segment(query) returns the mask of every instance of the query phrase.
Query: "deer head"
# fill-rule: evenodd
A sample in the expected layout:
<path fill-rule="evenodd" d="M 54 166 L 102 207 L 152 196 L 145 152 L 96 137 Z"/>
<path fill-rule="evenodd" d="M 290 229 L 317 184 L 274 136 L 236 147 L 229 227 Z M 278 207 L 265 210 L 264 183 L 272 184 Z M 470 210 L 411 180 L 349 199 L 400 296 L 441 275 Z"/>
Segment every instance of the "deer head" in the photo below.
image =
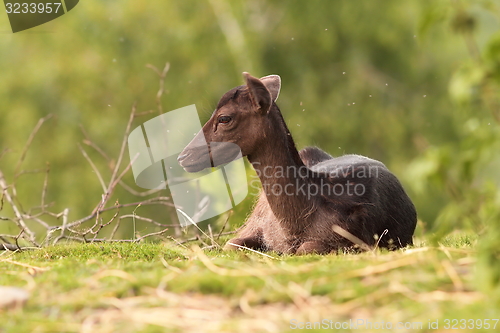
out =
<path fill-rule="evenodd" d="M 230 162 L 239 157 L 251 155 L 258 148 L 260 143 L 266 136 L 267 118 L 273 104 L 277 100 L 281 85 L 281 78 L 277 75 L 270 75 L 257 79 L 244 71 L 243 75 L 246 81 L 246 85 L 234 88 L 223 95 L 211 117 L 200 131 L 178 156 L 178 162 L 187 172 L 197 172 L 209 167 L 213 167 Z"/>

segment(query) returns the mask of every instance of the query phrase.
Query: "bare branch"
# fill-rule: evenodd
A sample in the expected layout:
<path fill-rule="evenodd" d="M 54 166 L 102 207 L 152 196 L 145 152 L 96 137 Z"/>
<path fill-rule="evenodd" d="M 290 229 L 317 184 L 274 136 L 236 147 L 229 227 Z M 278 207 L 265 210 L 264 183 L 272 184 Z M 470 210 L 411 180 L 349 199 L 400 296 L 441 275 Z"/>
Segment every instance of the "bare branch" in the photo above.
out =
<path fill-rule="evenodd" d="M 0 211 L 4 210 L 3 209 L 4 201 L 5 190 L 2 189 L 2 192 L 0 198 Z"/>
<path fill-rule="evenodd" d="M 48 183 L 48 177 L 50 170 L 50 165 L 48 162 L 47 165 L 45 175 L 44 182 L 42 190 L 41 201 L 41 205 L 42 211 L 44 211 L 46 207 L 45 203 L 45 199 L 47 191 Z"/>
<path fill-rule="evenodd" d="M 154 70 L 159 77 L 160 78 L 159 83 L 159 89 L 156 95 L 156 99 L 158 111 L 159 115 L 163 113 L 163 110 L 161 104 L 161 100 L 164 90 L 164 83 L 166 75 L 168 72 L 170 68 L 170 64 L 167 62 L 162 72 L 160 74 L 160 71 L 154 66 L 150 64 L 146 65 L 146 67 L 147 67 Z"/>
<path fill-rule="evenodd" d="M 110 163 L 111 160 L 103 150 L 92 141 L 82 125 L 80 125 L 80 128 L 85 138 L 83 141 L 83 143 L 93 148 Z"/>
<path fill-rule="evenodd" d="M 122 174 L 117 178 L 117 177 L 125 151 L 126 146 L 129 133 L 130 133 L 131 125 L 135 116 L 136 108 L 136 104 L 134 104 L 128 121 L 122 142 L 121 148 L 119 153 L 117 162 L 114 169 L 110 180 L 109 185 L 103 196 L 102 200 L 95 210 L 98 212 L 100 207 L 102 207 L 106 204 L 114 190 L 119 180 L 123 177 L 124 173 L 128 170 L 132 163 L 132 161 Z"/>
<path fill-rule="evenodd" d="M 83 242 L 124 242 L 135 243 L 140 242 L 149 237 L 173 238 L 169 236 L 163 236 L 170 228 L 174 228 L 176 232 L 181 230 L 179 224 L 165 224 L 153 218 L 135 215 L 135 209 L 133 214 L 121 213 L 120 208 L 153 205 L 167 206 L 170 219 L 175 220 L 175 211 L 170 207 L 175 207 L 171 197 L 161 196 L 123 204 L 116 203 L 112 206 L 107 207 L 118 184 L 131 194 L 143 198 L 161 192 L 157 189 L 139 192 L 122 180 L 130 170 L 137 157 L 131 158 L 130 163 L 124 165 L 127 143 L 133 121 L 137 117 L 154 113 L 152 110 L 137 113 L 135 103 L 130 113 L 119 152 L 116 161 L 95 143 L 90 138 L 87 132 L 81 127 L 84 138 L 83 143 L 93 149 L 104 158 L 112 174 L 107 180 L 99 170 L 98 165 L 90 156 L 82 144 L 78 144 L 78 148 L 90 165 L 98 180 L 102 189 L 102 195 L 91 214 L 77 220 L 69 220 L 69 208 L 65 209 L 61 212 L 54 212 L 50 210 L 52 203 L 47 203 L 50 167 L 47 162 L 45 169 L 22 170 L 22 165 L 37 133 L 41 127 L 52 115 L 40 119 L 30 135 L 15 167 L 14 178 L 13 182 L 8 182 L 0 170 L 0 212 L 5 205 L 12 207 L 13 214 L 0 216 L 0 220 L 14 222 L 20 231 L 18 235 L 0 235 L 0 250 L 18 250 L 23 248 L 18 243 L 19 239 L 23 238 L 39 248 L 36 235 L 29 227 L 33 222 L 46 229 L 46 236 L 41 242 L 44 246 L 48 244 L 56 244 L 63 240 Z M 40 200 L 40 206 L 32 207 L 26 211 L 22 206 L 15 184 L 21 176 L 44 172 L 44 177 Z M 161 230 L 142 235 L 137 235 L 136 239 L 124 240 L 114 239 L 124 219 L 131 219 L 155 226 L 153 230 Z M 165 92 L 164 83 L 170 66 L 167 62 L 162 71 L 150 65 L 146 66 L 155 71 L 159 78 L 159 89 L 156 94 L 157 111 L 162 114 L 161 98 Z M 206 237 L 197 236 L 196 239 L 204 243 L 210 239 L 212 244 L 217 244 L 211 227 L 208 232 L 210 236 L 201 231 Z M 112 227 L 110 237 L 101 237 L 104 228 Z M 222 228 L 215 237 L 220 238 L 231 214 L 229 214 Z M 60 219 L 62 216 L 62 224 L 54 226 L 51 219 Z M 0 154 L 1 159 L 8 150 L 4 150 Z M 177 244 L 182 243 L 174 239 Z"/>
<path fill-rule="evenodd" d="M 135 219 L 147 222 L 158 226 L 165 227 L 176 227 L 179 225 L 175 224 L 163 224 L 154 220 L 150 218 L 140 216 L 132 214 L 126 214 L 128 215 L 124 215 L 120 216 L 120 219 L 124 219 L 129 218 Z"/>
<path fill-rule="evenodd" d="M 142 192 L 137 191 L 132 188 L 128 185 L 122 180 L 120 180 L 119 184 L 128 192 L 136 196 L 144 197 L 147 196 L 160 192 L 162 189 L 153 189 Z"/>
<path fill-rule="evenodd" d="M 199 235 L 196 236 L 191 238 L 189 238 L 184 240 L 180 242 L 177 243 L 179 244 L 184 244 L 195 241 L 201 240 L 201 236 Z M 229 235 L 237 233 L 237 230 L 233 230 L 235 231 L 230 231 L 218 234 L 220 235 L 218 236 L 225 235 Z"/>
<path fill-rule="evenodd" d="M 166 228 L 158 232 L 154 232 L 149 234 L 147 234 L 136 239 L 135 238 L 135 242 L 139 242 L 146 238 L 153 236 L 156 236 L 161 235 L 168 231 L 168 228 Z"/>
<path fill-rule="evenodd" d="M 52 117 L 52 114 L 50 114 L 45 117 L 40 119 L 31 133 L 18 161 L 15 170 L 14 174 L 16 175 L 16 179 L 20 168 L 25 158 L 27 152 L 35 136 L 45 121 L 46 121 Z"/>
<path fill-rule="evenodd" d="M 230 210 L 224 223 L 219 233 L 216 238 L 216 240 L 218 240 L 225 229 L 226 226 L 231 216 L 232 216 L 233 210 Z"/>
<path fill-rule="evenodd" d="M 6 148 L 4 149 L 0 152 L 0 159 L 2 159 L 5 154 L 11 151 L 10 149 Z"/>
<path fill-rule="evenodd" d="M 11 244 L 7 243 L 0 243 L 0 251 L 2 250 L 15 251 L 22 250 L 22 248 L 18 247 L 18 245 Z"/>
<path fill-rule="evenodd" d="M 121 224 L 121 219 L 122 218 L 118 219 L 111 233 L 109 238 L 110 238 L 111 241 L 114 237 L 118 229 Z"/>
<path fill-rule="evenodd" d="M 121 161 L 122 161 L 127 144 L 128 136 L 130 133 L 131 126 L 136 112 L 136 104 L 134 104 L 129 118 L 123 138 L 121 147 L 117 162 L 113 173 L 110 181 L 110 185 L 114 183 L 115 183 L 117 175 L 121 165 Z M 112 190 L 114 188 L 110 187 L 112 188 L 108 188 L 108 190 Z"/>
<path fill-rule="evenodd" d="M 49 224 L 37 217 L 25 215 L 23 215 L 23 219 L 24 218 L 27 220 L 32 220 L 37 222 L 41 225 L 47 229 L 50 227 Z"/>
<path fill-rule="evenodd" d="M 161 74 L 157 67 L 151 64 L 146 64 L 146 67 L 151 69 L 156 72 L 157 75 L 160 76 L 161 76 Z"/>
<path fill-rule="evenodd" d="M 140 117 L 142 116 L 151 114 L 155 112 L 154 110 L 147 110 L 149 111 L 139 112 L 141 113 L 136 113 L 135 117 Z"/>
<path fill-rule="evenodd" d="M 78 144 L 78 147 L 84 157 L 89 163 L 94 171 L 100 183 L 104 193 L 108 192 L 107 191 L 107 189 L 103 179 L 99 171 L 91 159 L 86 152 L 81 146 L 82 145 Z"/>
<path fill-rule="evenodd" d="M 39 245 L 36 241 L 34 233 L 29 229 L 24 220 L 23 215 L 10 195 L 8 190 L 8 186 L 5 180 L 4 175 L 0 169 L 0 188 L 2 191 L 5 198 L 9 204 L 12 208 L 16 217 L 14 221 L 22 231 L 24 231 L 28 236 L 30 242 L 35 246 L 39 247 Z"/>
<path fill-rule="evenodd" d="M 171 199 L 168 197 L 158 197 L 154 198 L 140 202 L 137 202 L 125 204 L 119 204 L 121 205 L 106 208 L 96 211 L 92 214 L 76 221 L 69 223 L 68 227 L 72 228 L 92 219 L 96 216 L 99 211 L 99 215 L 104 212 L 118 208 L 136 206 L 140 204 L 143 205 L 162 204 L 168 206 L 174 206 L 172 203 L 168 202 Z M 53 228 L 59 228 L 58 226 Z"/>
<path fill-rule="evenodd" d="M 35 174 L 45 172 L 45 169 L 34 169 L 32 170 L 21 170 L 16 176 L 18 179 L 21 176 L 28 174 Z"/>

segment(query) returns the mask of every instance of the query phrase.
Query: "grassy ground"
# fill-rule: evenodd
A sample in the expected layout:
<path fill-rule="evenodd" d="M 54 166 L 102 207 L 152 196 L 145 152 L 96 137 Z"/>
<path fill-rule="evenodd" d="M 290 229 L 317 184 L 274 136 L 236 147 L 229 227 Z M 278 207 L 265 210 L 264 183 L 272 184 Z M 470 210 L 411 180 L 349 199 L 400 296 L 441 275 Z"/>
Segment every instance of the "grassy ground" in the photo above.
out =
<path fill-rule="evenodd" d="M 293 332 L 305 327 L 310 332 L 331 328 L 341 331 L 370 332 L 442 332 L 446 331 L 465 332 L 477 327 L 485 319 L 499 318 L 499 311 L 488 304 L 488 296 L 477 292 L 475 239 L 467 235 L 457 235 L 446 239 L 439 248 L 420 245 L 402 251 L 338 255 L 293 257 L 270 254 L 273 258 L 250 252 L 225 253 L 219 250 L 201 250 L 196 246 L 186 248 L 164 244 L 84 244 L 62 245 L 17 253 L 0 253 L 0 285 L 17 286 L 29 290 L 31 296 L 25 306 L 0 311 L 0 332 L 7 332 Z"/>

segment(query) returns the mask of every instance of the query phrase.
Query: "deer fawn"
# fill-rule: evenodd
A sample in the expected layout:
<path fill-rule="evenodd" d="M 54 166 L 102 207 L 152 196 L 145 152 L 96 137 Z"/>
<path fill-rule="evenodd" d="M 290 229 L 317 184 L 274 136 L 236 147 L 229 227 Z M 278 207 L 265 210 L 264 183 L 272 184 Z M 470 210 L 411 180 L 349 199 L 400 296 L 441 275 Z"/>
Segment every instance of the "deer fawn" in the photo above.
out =
<path fill-rule="evenodd" d="M 269 75 L 259 79 L 243 72 L 247 84 L 232 89 L 223 95 L 211 117 L 192 141 L 185 148 L 178 157 L 179 164 L 188 172 L 199 172 L 216 159 L 218 165 L 230 162 L 239 153 L 220 145 L 209 145 L 214 142 L 228 142 L 237 145 L 252 164 L 262 184 L 262 190 L 252 213 L 238 233 L 238 237 L 229 241 L 225 249 L 235 249 L 242 246 L 254 249 L 289 254 L 327 253 L 355 247 L 353 239 L 344 235 L 354 236 L 371 247 L 376 246 L 395 249 L 411 245 L 417 218 L 415 207 L 398 180 L 381 162 L 358 155 L 348 155 L 333 157 L 316 147 L 307 147 L 299 152 L 276 103 L 281 87 L 281 78 L 277 75 Z M 348 233 L 342 235 L 338 231 L 339 227 Z"/>

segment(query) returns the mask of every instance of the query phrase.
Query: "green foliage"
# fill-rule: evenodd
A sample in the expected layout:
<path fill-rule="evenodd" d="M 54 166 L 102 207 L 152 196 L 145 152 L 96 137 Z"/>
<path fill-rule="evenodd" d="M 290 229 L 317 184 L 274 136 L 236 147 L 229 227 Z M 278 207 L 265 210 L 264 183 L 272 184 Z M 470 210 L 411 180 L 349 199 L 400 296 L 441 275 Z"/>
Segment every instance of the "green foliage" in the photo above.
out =
<path fill-rule="evenodd" d="M 477 3 L 467 1 L 464 5 L 457 2 L 452 10 L 440 11 L 440 20 L 449 17 L 453 31 L 462 36 L 470 54 L 470 59 L 463 60 L 451 77 L 449 85 L 449 94 L 455 105 L 455 110 L 460 139 L 433 147 L 412 162 L 407 173 L 409 183 L 419 194 L 438 193 L 433 198 L 439 197 L 440 206 L 435 222 L 430 225 L 434 235 L 434 242 L 443 240 L 443 236 L 457 229 L 473 230 L 480 235 L 478 243 L 478 267 L 476 278 L 481 289 L 489 293 L 493 302 L 497 304 L 499 300 L 500 272 L 499 258 L 500 236 L 500 181 L 499 173 L 500 159 L 497 153 L 500 149 L 500 36 L 498 32 L 488 35 L 480 44 L 481 34 L 477 29 L 482 22 L 479 17 L 487 24 L 491 24 L 491 14 L 495 14 L 498 23 L 498 3 L 486 1 L 481 3 L 487 12 L 478 12 Z"/>
<path fill-rule="evenodd" d="M 500 216 L 500 209 L 498 205 L 499 195 L 498 187 L 500 180 L 496 178 L 500 159 L 496 156 L 492 155 L 492 151 L 497 151 L 500 147 L 500 128 L 490 120 L 481 121 L 476 118 L 471 118 L 463 125 L 464 139 L 458 142 L 430 148 L 421 156 L 413 161 L 407 172 L 408 180 L 418 194 L 424 196 L 428 193 L 444 189 L 451 200 L 442 206 L 433 227 L 438 239 L 450 231 L 462 228 L 481 233 L 487 225 L 497 220 Z"/>
<path fill-rule="evenodd" d="M 428 209 L 434 211 L 435 220 L 429 221 L 425 211 L 421 214 L 430 231 L 434 231 L 436 240 L 457 228 L 465 228 L 482 232 L 487 224 L 498 219 L 500 212 L 498 205 L 500 179 L 496 171 L 499 161 L 493 152 L 499 149 L 500 106 L 497 92 L 498 90 L 496 62 L 500 55 L 497 50 L 498 33 L 485 33 L 484 26 L 498 26 L 498 6 L 495 2 L 485 1 L 480 3 L 468 2 L 441 3 L 425 6 L 421 19 L 420 28 L 426 35 L 448 23 L 455 36 L 462 38 L 464 47 L 469 53 L 469 57 L 462 58 L 449 78 L 448 91 L 451 100 L 454 104 L 449 107 L 449 113 L 453 115 L 446 127 L 454 129 L 455 135 L 438 144 L 434 143 L 419 156 L 412 161 L 405 176 L 410 185 L 423 199 Z"/>
<path fill-rule="evenodd" d="M 478 270 L 476 274 L 477 284 L 481 290 L 489 295 L 492 302 L 496 307 L 500 306 L 500 267 L 499 263 L 500 257 L 500 248 L 499 244 L 500 234 L 500 229 L 497 224 L 492 223 L 487 234 L 483 237 L 479 247 Z"/>

